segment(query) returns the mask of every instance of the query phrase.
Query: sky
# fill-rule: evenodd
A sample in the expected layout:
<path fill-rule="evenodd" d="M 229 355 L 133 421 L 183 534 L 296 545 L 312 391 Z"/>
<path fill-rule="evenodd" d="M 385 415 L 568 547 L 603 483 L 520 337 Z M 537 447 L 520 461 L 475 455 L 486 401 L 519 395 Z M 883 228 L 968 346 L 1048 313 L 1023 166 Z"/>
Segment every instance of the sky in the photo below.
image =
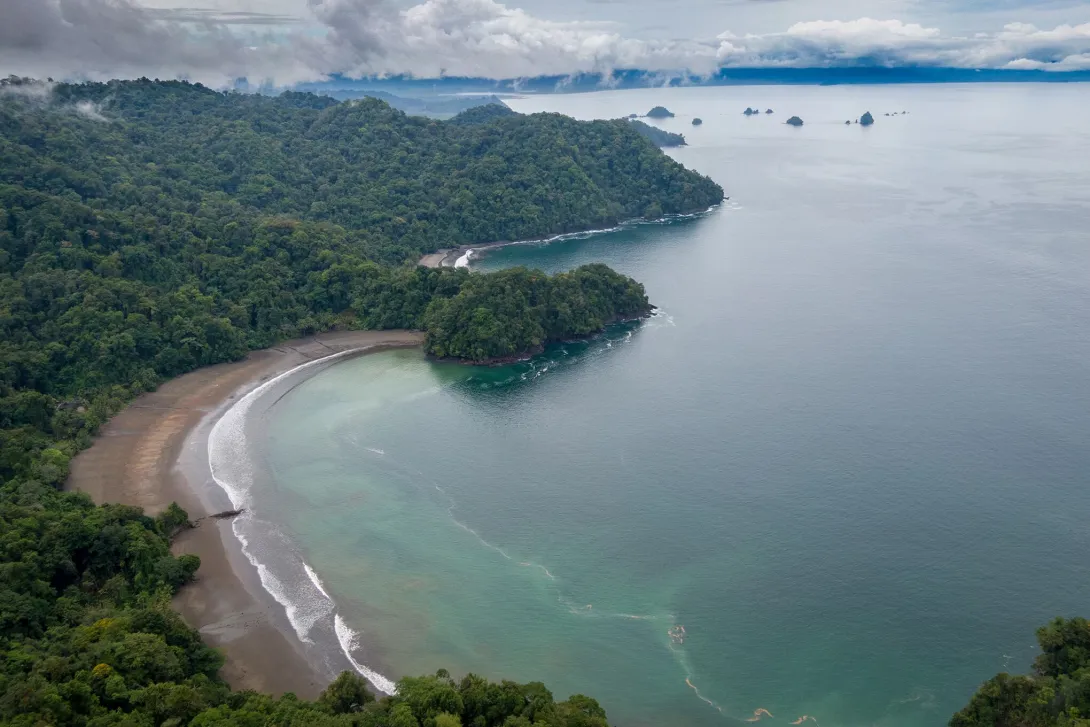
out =
<path fill-rule="evenodd" d="M 405 74 L 428 78 L 449 75 L 489 78 L 513 78 L 633 69 L 710 74 L 720 68 L 835 67 L 875 66 L 1039 69 L 1050 71 L 1090 70 L 1090 0 L 512 0 L 506 4 L 492 0 L 0 0 L 0 74 L 92 80 L 132 77 L 186 78 L 219 87 L 239 78 L 280 86 L 323 79 L 335 73 L 358 77 Z"/>

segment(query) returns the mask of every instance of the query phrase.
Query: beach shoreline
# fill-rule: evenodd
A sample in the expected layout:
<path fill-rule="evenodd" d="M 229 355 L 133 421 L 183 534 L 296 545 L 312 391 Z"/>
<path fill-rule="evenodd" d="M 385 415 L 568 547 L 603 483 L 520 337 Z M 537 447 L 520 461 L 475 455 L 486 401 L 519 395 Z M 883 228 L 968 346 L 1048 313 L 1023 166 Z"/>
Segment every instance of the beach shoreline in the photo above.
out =
<path fill-rule="evenodd" d="M 330 365 L 353 353 L 361 355 L 388 349 L 420 346 L 424 338 L 421 332 L 398 330 L 333 332 L 288 342 L 249 354 L 245 360 L 202 368 L 164 383 L 156 391 L 143 394 L 101 428 L 93 445 L 73 459 L 66 489 L 86 492 L 96 503 L 115 502 L 142 507 L 149 514 L 156 514 L 175 501 L 188 512 L 191 521 L 232 507 L 227 494 L 216 484 L 209 466 L 207 437 L 218 419 L 240 399 L 264 383 L 308 363 L 331 357 Z M 315 698 L 335 672 L 353 665 L 326 654 L 320 664 L 297 636 L 282 607 L 262 585 L 257 570 L 246 557 L 229 520 L 204 519 L 197 528 L 184 531 L 171 543 L 173 552 L 198 554 L 202 563 L 195 580 L 176 595 L 172 604 L 189 625 L 199 630 L 206 643 L 221 650 L 226 659 L 221 674 L 234 689 L 250 689 L 277 694 L 292 692 L 303 698 Z M 321 366 L 311 366 L 307 376 L 320 372 Z"/>

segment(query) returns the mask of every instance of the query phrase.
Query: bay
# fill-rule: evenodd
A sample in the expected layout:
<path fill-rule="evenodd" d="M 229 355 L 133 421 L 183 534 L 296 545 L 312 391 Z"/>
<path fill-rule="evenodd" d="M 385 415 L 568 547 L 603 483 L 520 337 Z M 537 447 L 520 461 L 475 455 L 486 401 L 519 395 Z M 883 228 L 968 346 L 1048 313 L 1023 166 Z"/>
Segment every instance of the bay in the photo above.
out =
<path fill-rule="evenodd" d="M 732 199 L 703 216 L 543 244 L 513 245 L 474 257 L 477 270 L 525 265 L 553 272 L 600 261 L 643 282 L 659 315 L 588 342 L 557 346 L 527 364 L 487 369 L 428 362 L 416 351 L 391 351 L 338 364 L 295 387 L 266 411 L 260 452 L 272 480 L 254 493 L 254 507 L 288 533 L 360 639 L 360 658 L 390 677 L 448 669 L 547 684 L 560 698 L 579 691 L 596 697 L 619 725 L 790 724 L 922 726 L 941 724 L 994 672 L 1026 670 L 1035 653 L 1033 630 L 1052 616 L 1085 614 L 1090 600 L 1088 571 L 1090 332 L 1088 327 L 1090 176 L 1084 85 L 669 88 L 530 97 L 510 102 L 521 112 L 557 111 L 581 118 L 614 118 L 665 104 L 677 116 L 658 124 L 690 140 L 670 155 L 720 182 Z M 871 129 L 843 123 L 869 110 L 878 121 Z M 776 111 L 747 119 L 740 111 L 754 105 Z M 782 124 L 793 113 L 806 120 L 798 129 Z"/>

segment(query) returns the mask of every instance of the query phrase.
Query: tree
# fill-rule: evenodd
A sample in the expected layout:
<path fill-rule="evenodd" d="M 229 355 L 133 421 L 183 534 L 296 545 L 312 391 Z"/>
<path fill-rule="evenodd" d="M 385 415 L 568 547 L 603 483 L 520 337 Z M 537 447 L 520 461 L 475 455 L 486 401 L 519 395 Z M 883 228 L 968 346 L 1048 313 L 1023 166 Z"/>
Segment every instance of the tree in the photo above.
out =
<path fill-rule="evenodd" d="M 373 695 L 368 691 L 366 682 L 361 676 L 344 670 L 320 695 L 318 703 L 334 714 L 347 714 L 361 711 L 366 704 L 376 701 Z"/>

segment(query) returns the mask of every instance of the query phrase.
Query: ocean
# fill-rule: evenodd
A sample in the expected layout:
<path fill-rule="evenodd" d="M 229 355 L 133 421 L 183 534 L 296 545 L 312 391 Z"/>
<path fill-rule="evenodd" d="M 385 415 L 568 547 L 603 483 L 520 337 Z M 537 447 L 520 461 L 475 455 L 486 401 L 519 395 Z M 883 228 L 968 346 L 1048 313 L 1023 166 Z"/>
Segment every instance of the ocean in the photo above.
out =
<path fill-rule="evenodd" d="M 238 404 L 213 431 L 209 457 L 217 476 L 254 515 L 235 524 L 267 588 L 285 605 L 298 635 L 334 669 L 351 661 L 385 689 L 399 676 L 436 671 L 543 682 L 560 698 L 581 692 L 598 698 L 616 725 L 790 725 L 921 727 L 944 724 L 981 682 L 1000 671 L 1025 672 L 1035 655 L 1034 629 L 1052 617 L 1090 613 L 1090 495 L 1085 484 L 1090 467 L 1090 232 L 1090 94 L 1084 84 L 680 88 L 528 97 L 509 102 L 519 112 L 555 111 L 586 119 L 620 117 L 663 104 L 677 115 L 656 125 L 685 134 L 690 144 L 668 153 L 721 183 L 730 199 L 705 215 L 472 254 L 473 270 L 525 265 L 552 272 L 601 261 L 643 282 L 658 314 L 586 342 L 558 345 L 527 363 L 490 369 L 430 362 L 417 350 L 390 351 L 314 367 Z M 870 129 L 843 123 L 868 111 L 877 119 Z M 776 113 L 743 117 L 747 105 Z M 783 124 L 791 114 L 804 118 L 801 129 Z"/>

